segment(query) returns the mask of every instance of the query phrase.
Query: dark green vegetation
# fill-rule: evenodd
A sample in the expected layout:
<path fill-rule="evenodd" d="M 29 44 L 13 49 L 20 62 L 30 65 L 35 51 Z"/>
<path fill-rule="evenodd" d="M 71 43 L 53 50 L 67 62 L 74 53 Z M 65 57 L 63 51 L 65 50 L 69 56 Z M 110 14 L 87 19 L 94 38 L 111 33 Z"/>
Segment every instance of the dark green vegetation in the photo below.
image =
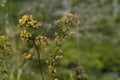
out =
<path fill-rule="evenodd" d="M 19 30 L 17 26 L 18 22 L 18 20 L 22 15 L 27 14 L 32 14 L 38 21 L 42 22 L 43 26 L 41 31 L 39 32 L 41 33 L 52 38 L 54 36 L 50 35 L 55 33 L 53 32 L 57 30 L 55 21 L 65 14 L 68 13 L 72 13 L 76 14 L 79 18 L 81 23 L 77 26 L 79 27 L 74 27 L 73 29 L 76 33 L 74 37 L 71 38 L 71 40 L 63 45 L 64 58 L 58 66 L 58 68 L 56 76 L 60 77 L 60 80 L 65 80 L 67 79 L 72 80 L 71 75 L 75 76 L 74 75 L 75 69 L 77 66 L 79 64 L 83 66 L 89 78 L 87 79 L 92 80 L 120 80 L 119 75 L 120 77 L 120 26 L 119 28 L 120 22 L 120 1 L 118 0 L 19 0 L 21 1 L 15 0 L 0 0 L 0 35 L 4 34 L 9 37 L 9 41 L 11 41 L 14 49 L 11 54 L 8 58 L 8 64 L 9 62 L 8 70 L 10 67 L 11 71 L 11 75 L 10 75 L 12 80 L 19 80 L 19 74 L 20 76 L 21 74 L 21 79 L 20 80 L 39 80 L 39 76 L 36 63 L 37 64 L 35 60 L 33 61 L 27 62 L 22 60 L 22 53 L 27 52 L 34 52 L 33 49 L 30 44 L 21 43 L 21 41 L 19 37 Z"/>

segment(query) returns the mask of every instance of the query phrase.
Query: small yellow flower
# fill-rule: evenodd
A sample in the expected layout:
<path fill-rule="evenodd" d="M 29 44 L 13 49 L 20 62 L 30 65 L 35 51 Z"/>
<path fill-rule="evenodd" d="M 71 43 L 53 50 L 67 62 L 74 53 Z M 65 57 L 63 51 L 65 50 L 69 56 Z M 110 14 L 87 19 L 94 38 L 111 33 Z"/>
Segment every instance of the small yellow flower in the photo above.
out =
<path fill-rule="evenodd" d="M 22 40 L 30 40 L 31 36 L 32 38 L 32 33 L 25 30 L 23 30 L 22 32 L 21 30 L 20 36 Z"/>
<path fill-rule="evenodd" d="M 34 22 L 30 21 L 28 21 L 28 25 L 30 26 L 34 26 Z"/>
<path fill-rule="evenodd" d="M 47 37 L 43 36 L 37 36 L 36 39 L 36 44 L 38 45 L 42 45 L 40 46 L 45 47 L 51 43 L 49 39 Z"/>
<path fill-rule="evenodd" d="M 19 23 L 18 26 L 21 27 L 26 24 L 27 20 L 27 15 L 25 15 L 21 18 L 23 19 L 19 19 Z"/>
<path fill-rule="evenodd" d="M 29 60 L 33 58 L 33 56 L 31 54 L 25 53 L 24 52 L 23 57 L 25 60 Z"/>

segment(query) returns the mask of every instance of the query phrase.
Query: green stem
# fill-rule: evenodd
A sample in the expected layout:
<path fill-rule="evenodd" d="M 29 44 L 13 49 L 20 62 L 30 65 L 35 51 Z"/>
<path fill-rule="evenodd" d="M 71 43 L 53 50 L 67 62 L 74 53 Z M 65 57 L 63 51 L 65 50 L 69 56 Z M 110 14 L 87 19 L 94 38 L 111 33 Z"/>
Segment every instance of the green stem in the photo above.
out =
<path fill-rule="evenodd" d="M 33 43 L 37 52 L 39 65 L 40 69 L 39 67 L 40 70 L 41 80 L 44 80 L 43 72 L 42 68 L 41 59 L 38 46 L 36 45 L 34 40 L 33 39 Z"/>

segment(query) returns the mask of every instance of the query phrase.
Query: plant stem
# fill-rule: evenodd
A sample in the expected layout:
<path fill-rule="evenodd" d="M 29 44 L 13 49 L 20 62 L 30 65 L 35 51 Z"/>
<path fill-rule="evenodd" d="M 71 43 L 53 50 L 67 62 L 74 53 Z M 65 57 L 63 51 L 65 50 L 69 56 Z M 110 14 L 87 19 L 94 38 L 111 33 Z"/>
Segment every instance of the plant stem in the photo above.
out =
<path fill-rule="evenodd" d="M 39 65 L 40 69 L 39 67 L 40 70 L 41 80 L 44 80 L 43 72 L 42 67 L 41 60 L 41 56 L 40 55 L 38 46 L 36 45 L 34 40 L 33 39 L 33 43 L 37 52 Z"/>

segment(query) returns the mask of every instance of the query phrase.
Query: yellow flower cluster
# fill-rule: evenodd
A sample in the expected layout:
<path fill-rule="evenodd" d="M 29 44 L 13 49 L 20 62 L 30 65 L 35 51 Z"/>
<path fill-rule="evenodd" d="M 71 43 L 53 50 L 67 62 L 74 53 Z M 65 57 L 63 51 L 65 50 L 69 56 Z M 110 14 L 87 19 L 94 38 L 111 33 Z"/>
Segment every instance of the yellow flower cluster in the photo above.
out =
<path fill-rule="evenodd" d="M 22 30 L 20 34 L 20 36 L 22 40 L 26 40 L 29 41 L 32 37 L 32 33 L 29 32 L 25 30 Z"/>
<path fill-rule="evenodd" d="M 23 59 L 28 60 L 32 59 L 34 57 L 32 55 L 28 53 L 24 53 L 23 55 Z"/>
<path fill-rule="evenodd" d="M 75 24 L 79 24 L 79 20 L 78 20 L 77 16 L 74 15 L 69 13 L 70 14 L 68 14 L 61 19 L 57 20 L 57 24 L 61 27 L 63 32 L 64 32 L 68 31 L 69 27 L 71 27 Z"/>
<path fill-rule="evenodd" d="M 34 21 L 34 17 L 31 15 L 24 15 L 20 20 L 19 18 L 19 22 L 18 26 L 21 27 L 25 26 L 26 27 L 30 29 L 33 29 L 31 28 L 35 29 L 40 27 L 42 25 L 39 23 L 35 20 Z"/>
<path fill-rule="evenodd" d="M 77 16 L 70 13 L 68 14 L 63 18 L 67 18 L 69 21 L 79 24 L 80 23 Z"/>
<path fill-rule="evenodd" d="M 49 39 L 47 37 L 43 36 L 40 36 L 40 35 L 36 37 L 35 41 L 37 45 L 42 45 L 40 46 L 45 47 L 51 43 Z"/>
<path fill-rule="evenodd" d="M 7 37 L 3 35 L 1 36 L 0 37 L 0 52 L 3 51 L 1 52 L 5 52 L 9 51 L 10 47 L 10 43 L 8 41 Z"/>
<path fill-rule="evenodd" d="M 7 37 L 3 35 L 1 36 L 0 37 L 0 42 L 6 42 L 7 41 Z"/>
<path fill-rule="evenodd" d="M 35 18 L 31 15 L 24 15 L 24 17 L 23 15 L 21 19 L 19 19 L 19 22 L 18 26 L 20 27 L 24 27 L 24 31 L 23 29 L 20 34 L 22 40 L 30 41 L 32 38 L 34 34 L 36 28 L 37 29 L 42 25 L 40 23 L 33 19 Z"/>
<path fill-rule="evenodd" d="M 4 36 L 0 36 L 0 51 L 1 51 L 5 48 L 5 44 L 7 40 L 8 39 Z"/>

